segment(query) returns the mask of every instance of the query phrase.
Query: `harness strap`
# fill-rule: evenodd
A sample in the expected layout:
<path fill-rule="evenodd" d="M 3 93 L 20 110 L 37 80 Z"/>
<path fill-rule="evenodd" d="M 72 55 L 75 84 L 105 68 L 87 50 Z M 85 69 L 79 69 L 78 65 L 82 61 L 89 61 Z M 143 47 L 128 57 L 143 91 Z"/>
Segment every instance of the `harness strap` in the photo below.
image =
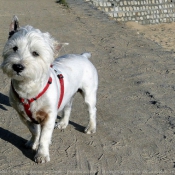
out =
<path fill-rule="evenodd" d="M 58 74 L 57 76 L 59 80 L 60 84 L 60 98 L 58 104 L 58 110 L 62 102 L 64 94 L 64 79 L 62 78 L 64 78 L 62 74 Z"/>
<path fill-rule="evenodd" d="M 34 101 L 41 97 L 47 90 L 52 82 L 52 78 L 50 77 L 45 87 L 35 98 L 28 99 L 24 100 L 26 99 L 20 97 L 19 95 L 15 90 L 13 86 L 13 84 L 11 80 L 11 85 L 12 89 L 15 94 L 19 99 L 22 104 L 23 104 L 24 108 L 25 111 L 27 115 L 31 120 L 33 123 L 38 124 L 39 124 L 39 122 L 35 120 L 32 116 L 32 113 L 30 109 L 30 104 Z M 59 80 L 60 84 L 60 98 L 58 104 L 58 108 L 60 107 L 63 99 L 64 93 L 64 81 L 63 77 L 64 78 L 62 74 L 58 74 L 57 76 Z"/>
<path fill-rule="evenodd" d="M 23 103 L 24 108 L 27 115 L 31 120 L 33 123 L 38 124 L 39 124 L 39 122 L 35 120 L 32 116 L 32 114 L 30 108 L 30 103 L 26 103 L 22 100 L 20 101 Z M 22 102 L 22 101 L 23 101 L 24 102 Z"/>
<path fill-rule="evenodd" d="M 30 118 L 33 123 L 38 124 L 39 124 L 38 121 L 35 120 L 32 116 L 32 114 L 30 108 L 30 104 L 35 100 L 36 100 L 42 96 L 47 90 L 52 82 L 52 78 L 50 77 L 44 89 L 34 98 L 29 99 L 25 100 L 24 98 L 21 98 L 14 88 L 13 85 L 12 81 L 11 84 L 11 86 L 13 91 L 17 97 L 18 97 L 20 101 L 23 105 L 26 113 L 29 118 Z"/>
<path fill-rule="evenodd" d="M 28 102 L 30 104 L 34 101 L 41 97 L 47 90 L 52 82 L 52 78 L 50 76 L 49 79 L 47 83 L 42 92 L 41 92 L 34 98 L 29 99 Z M 23 100 L 20 102 L 24 103 L 22 102 L 23 101 L 24 101 L 25 100 L 21 98 L 21 100 Z"/>
<path fill-rule="evenodd" d="M 64 93 L 64 78 L 61 72 L 58 68 L 57 66 L 51 65 L 50 67 L 53 69 L 59 80 L 60 86 L 60 98 L 58 104 L 58 110 L 61 105 L 63 99 Z"/>

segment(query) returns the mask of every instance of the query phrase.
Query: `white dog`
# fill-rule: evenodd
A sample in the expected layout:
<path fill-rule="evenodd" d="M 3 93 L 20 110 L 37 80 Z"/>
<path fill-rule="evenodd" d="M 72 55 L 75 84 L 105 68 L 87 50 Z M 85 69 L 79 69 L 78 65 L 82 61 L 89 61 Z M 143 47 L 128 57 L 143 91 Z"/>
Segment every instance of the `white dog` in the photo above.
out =
<path fill-rule="evenodd" d="M 58 128 L 64 129 L 68 126 L 72 102 L 77 91 L 81 92 L 88 107 L 89 115 L 89 123 L 85 130 L 87 134 L 95 133 L 96 129 L 96 95 L 98 83 L 98 77 L 96 69 L 88 59 L 91 55 L 88 53 L 84 53 L 80 55 L 74 54 L 66 55 L 58 58 L 54 61 L 55 56 L 64 44 L 61 44 L 57 42 L 51 37 L 49 33 L 43 33 L 39 30 L 35 29 L 31 26 L 19 27 L 18 19 L 15 15 L 10 26 L 9 38 L 3 50 L 3 61 L 1 65 L 2 71 L 11 78 L 10 99 L 10 103 L 17 111 L 22 121 L 29 129 L 32 135 L 31 139 L 25 145 L 37 151 L 34 160 L 38 163 L 44 163 L 50 161 L 49 150 L 49 145 L 51 141 L 51 138 L 58 112 L 63 110 L 64 115 L 58 124 Z"/>

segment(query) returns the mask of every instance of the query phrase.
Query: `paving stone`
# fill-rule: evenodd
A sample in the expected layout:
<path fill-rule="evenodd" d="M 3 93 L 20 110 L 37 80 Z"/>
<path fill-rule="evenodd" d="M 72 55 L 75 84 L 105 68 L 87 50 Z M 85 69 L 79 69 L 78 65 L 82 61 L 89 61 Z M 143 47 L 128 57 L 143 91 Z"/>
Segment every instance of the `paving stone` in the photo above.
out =
<path fill-rule="evenodd" d="M 84 0 L 93 4 L 98 7 L 96 8 L 100 7 L 101 10 L 105 12 L 110 16 L 114 17 L 118 21 L 124 21 L 124 22 L 136 20 L 140 23 L 143 24 L 154 24 L 175 21 L 175 2 L 170 0 Z"/>

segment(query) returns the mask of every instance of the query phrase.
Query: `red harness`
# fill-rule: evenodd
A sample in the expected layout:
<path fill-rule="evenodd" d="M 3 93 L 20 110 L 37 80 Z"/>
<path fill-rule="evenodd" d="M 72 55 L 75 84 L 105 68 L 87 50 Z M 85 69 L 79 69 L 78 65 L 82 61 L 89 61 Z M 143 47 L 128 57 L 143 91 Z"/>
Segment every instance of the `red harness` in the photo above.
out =
<path fill-rule="evenodd" d="M 41 97 L 47 90 L 52 83 L 52 78 L 50 77 L 46 85 L 42 91 L 34 98 L 29 99 L 25 100 L 26 99 L 21 98 L 15 90 L 11 81 L 11 86 L 13 91 L 19 99 L 22 104 L 23 104 L 25 111 L 27 115 L 31 120 L 33 123 L 38 124 L 39 124 L 38 121 L 35 120 L 32 116 L 32 112 L 30 110 L 30 104 L 34 101 Z M 64 78 L 62 74 L 57 75 L 58 78 L 60 83 L 60 96 L 58 104 L 58 108 L 59 108 L 62 102 L 64 94 L 64 81 L 63 77 Z"/>

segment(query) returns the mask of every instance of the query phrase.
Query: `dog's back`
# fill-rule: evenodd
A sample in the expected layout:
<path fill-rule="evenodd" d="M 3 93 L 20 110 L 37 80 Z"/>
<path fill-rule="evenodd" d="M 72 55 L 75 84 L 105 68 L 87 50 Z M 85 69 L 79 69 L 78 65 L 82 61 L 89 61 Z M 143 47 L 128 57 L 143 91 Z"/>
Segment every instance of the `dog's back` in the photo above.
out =
<path fill-rule="evenodd" d="M 97 85 L 98 79 L 97 71 L 93 64 L 89 61 L 89 59 L 91 56 L 91 54 L 89 53 L 84 53 L 82 54 L 70 54 L 59 57 L 54 61 L 53 65 L 57 67 L 64 75 L 68 74 L 68 79 L 74 81 L 78 80 L 78 81 L 90 84 L 93 84 L 93 88 L 97 88 L 98 84 Z M 83 85 L 78 85 L 81 86 Z"/>

